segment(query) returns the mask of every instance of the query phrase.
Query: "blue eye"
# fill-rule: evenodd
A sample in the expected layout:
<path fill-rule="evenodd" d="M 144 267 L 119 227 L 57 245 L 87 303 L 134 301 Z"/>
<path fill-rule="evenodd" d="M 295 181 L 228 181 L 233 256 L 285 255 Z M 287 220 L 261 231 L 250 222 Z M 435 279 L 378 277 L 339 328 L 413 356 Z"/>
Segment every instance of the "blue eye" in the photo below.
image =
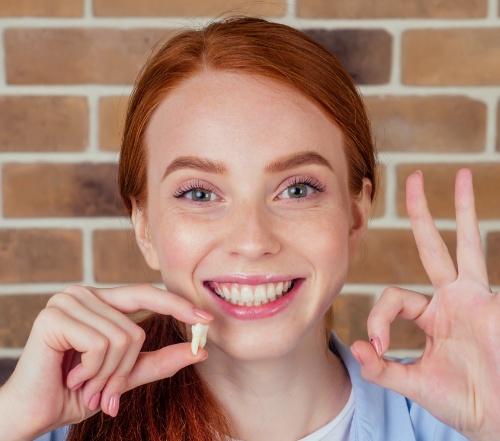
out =
<path fill-rule="evenodd" d="M 315 191 L 311 186 L 302 183 L 298 183 L 293 185 L 289 187 L 283 192 L 279 195 L 283 198 L 303 198 L 311 194 Z"/>
<path fill-rule="evenodd" d="M 279 198 L 284 199 L 297 199 L 304 198 L 313 194 L 317 192 L 325 192 L 325 186 L 317 180 L 310 177 L 304 178 L 295 178 L 289 183 L 287 187 L 279 196 Z"/>
<path fill-rule="evenodd" d="M 207 202 L 216 200 L 217 198 L 216 194 L 209 190 L 207 190 L 202 188 L 199 188 L 184 192 L 183 196 L 194 201 L 199 202 Z"/>

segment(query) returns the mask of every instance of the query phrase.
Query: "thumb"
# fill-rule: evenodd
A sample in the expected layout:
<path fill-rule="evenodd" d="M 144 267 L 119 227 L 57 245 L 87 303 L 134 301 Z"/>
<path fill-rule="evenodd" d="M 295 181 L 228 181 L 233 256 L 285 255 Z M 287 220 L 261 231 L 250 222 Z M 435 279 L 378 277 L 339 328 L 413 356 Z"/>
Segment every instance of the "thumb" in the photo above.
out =
<path fill-rule="evenodd" d="M 392 390 L 416 402 L 416 395 L 418 391 L 418 382 L 414 381 L 415 366 L 411 364 L 409 365 L 389 360 L 378 356 L 374 348 L 370 343 L 363 341 L 356 341 L 351 347 L 351 352 L 361 366 L 361 374 L 364 379 L 380 386 L 384 388 Z"/>
<path fill-rule="evenodd" d="M 197 355 L 192 354 L 190 343 L 179 343 L 162 348 L 156 351 L 148 352 L 141 352 L 138 357 L 135 365 L 127 379 L 126 389 L 127 391 L 144 384 L 170 377 L 183 368 L 192 364 L 203 361 L 209 356 L 205 349 L 200 348 Z"/>

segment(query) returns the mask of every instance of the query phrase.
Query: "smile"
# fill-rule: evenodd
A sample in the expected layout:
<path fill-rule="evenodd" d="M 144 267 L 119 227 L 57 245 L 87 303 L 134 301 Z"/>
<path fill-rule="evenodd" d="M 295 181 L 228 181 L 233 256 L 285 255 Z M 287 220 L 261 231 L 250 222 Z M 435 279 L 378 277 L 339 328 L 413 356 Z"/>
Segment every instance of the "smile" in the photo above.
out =
<path fill-rule="evenodd" d="M 244 306 L 258 306 L 272 302 L 284 296 L 293 289 L 295 280 L 290 280 L 286 281 L 281 281 L 277 283 L 269 283 L 254 285 L 249 285 L 233 283 L 209 282 L 205 282 L 207 287 L 220 298 L 235 305 Z"/>

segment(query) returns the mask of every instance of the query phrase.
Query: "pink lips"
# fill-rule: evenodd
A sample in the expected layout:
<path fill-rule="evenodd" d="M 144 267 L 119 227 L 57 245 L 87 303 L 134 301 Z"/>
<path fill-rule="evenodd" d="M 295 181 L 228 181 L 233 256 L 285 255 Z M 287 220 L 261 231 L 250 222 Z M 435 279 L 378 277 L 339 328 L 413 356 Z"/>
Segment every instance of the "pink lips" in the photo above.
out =
<path fill-rule="evenodd" d="M 222 299 L 210 289 L 209 282 L 205 282 L 204 286 L 217 306 L 226 314 L 241 320 L 254 320 L 267 318 L 277 314 L 285 309 L 294 299 L 305 279 L 294 279 L 294 286 L 289 292 L 282 297 L 274 301 L 257 306 L 242 306 L 234 304 Z M 234 277 L 217 278 L 210 281 L 224 283 L 234 283 L 250 285 L 254 285 L 268 283 L 276 283 L 292 279 L 275 276 L 264 277 L 260 276 L 252 277 L 246 277 L 232 276 Z"/>

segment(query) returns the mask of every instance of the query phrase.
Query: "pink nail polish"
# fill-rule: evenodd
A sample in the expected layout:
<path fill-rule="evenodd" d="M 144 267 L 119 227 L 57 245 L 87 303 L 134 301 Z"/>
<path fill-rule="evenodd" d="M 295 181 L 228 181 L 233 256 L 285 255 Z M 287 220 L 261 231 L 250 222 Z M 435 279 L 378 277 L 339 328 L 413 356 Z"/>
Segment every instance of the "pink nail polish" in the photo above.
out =
<path fill-rule="evenodd" d="M 370 339 L 370 341 L 376 352 L 379 358 L 382 354 L 381 343 L 379 338 L 378 337 L 374 337 Z"/>
<path fill-rule="evenodd" d="M 81 383 L 75 385 L 69 388 L 70 390 L 75 391 L 81 388 L 84 383 L 85 382 L 81 382 Z"/>
<path fill-rule="evenodd" d="M 113 394 L 110 398 L 108 406 L 108 414 L 113 417 L 117 417 L 116 416 L 118 412 L 119 408 L 120 395 L 118 394 Z"/>
<path fill-rule="evenodd" d="M 206 320 L 213 320 L 214 318 L 211 314 L 198 308 L 194 307 L 193 309 L 193 313 L 198 316 Z"/>
<path fill-rule="evenodd" d="M 90 400 L 88 406 L 89 409 L 93 411 L 96 410 L 99 406 L 101 397 L 101 393 L 96 393 Z"/>

